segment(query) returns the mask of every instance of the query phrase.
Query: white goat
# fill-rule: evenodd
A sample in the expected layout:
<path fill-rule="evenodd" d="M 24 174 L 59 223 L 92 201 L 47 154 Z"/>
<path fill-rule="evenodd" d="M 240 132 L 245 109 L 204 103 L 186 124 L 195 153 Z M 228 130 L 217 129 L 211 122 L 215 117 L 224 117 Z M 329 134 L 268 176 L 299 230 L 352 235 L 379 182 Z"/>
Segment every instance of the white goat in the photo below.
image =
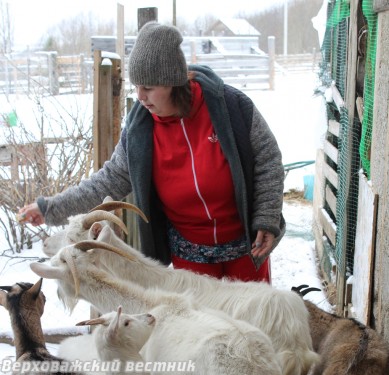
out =
<path fill-rule="evenodd" d="M 314 349 L 321 355 L 321 360 L 314 367 L 311 375 L 389 375 L 389 349 L 388 345 L 376 331 L 362 324 L 355 319 L 345 318 L 326 312 L 308 300 L 304 300 L 309 312 L 309 320 Z M 308 285 L 301 285 L 298 287 L 293 287 L 292 290 L 303 296 L 312 291 L 320 291 L 316 288 L 309 288 Z"/>
<path fill-rule="evenodd" d="M 10 317 L 14 338 L 17 362 L 25 362 L 27 366 L 32 363 L 54 362 L 61 364 L 63 360 L 51 354 L 47 349 L 40 319 L 44 311 L 44 307 L 46 299 L 41 289 L 42 283 L 42 277 L 34 284 L 22 282 L 9 286 L 0 286 L 0 304 L 8 310 Z M 38 372 L 35 370 L 34 374 L 43 374 L 52 373 L 52 371 L 47 370 L 43 372 Z M 20 367 L 25 369 L 24 373 L 29 373 L 29 367 Z M 59 373 L 57 369 L 54 373 Z"/>
<path fill-rule="evenodd" d="M 114 210 L 121 208 L 122 210 L 124 208 L 135 212 L 141 216 L 144 221 L 148 222 L 146 217 L 140 209 L 130 203 L 113 201 L 111 197 L 106 197 L 101 205 L 97 206 L 88 213 L 72 216 L 68 218 L 68 224 L 61 230 L 47 238 L 43 243 L 43 252 L 50 257 L 54 256 L 60 248 L 88 239 L 88 233 L 89 229 L 93 223 L 98 222 L 102 225 L 108 225 L 113 229 L 115 224 L 125 233 L 127 234 L 127 228 L 120 218 L 114 214 Z"/>
<path fill-rule="evenodd" d="M 277 356 L 270 340 L 263 332 L 247 323 L 233 319 L 220 312 L 207 309 L 195 309 L 190 299 L 185 296 L 158 290 L 145 289 L 133 283 L 113 278 L 110 274 L 99 269 L 92 263 L 90 255 L 82 252 L 73 246 L 67 246 L 51 258 L 51 265 L 32 263 L 31 270 L 45 278 L 57 279 L 59 295 L 68 307 L 72 307 L 76 302 L 75 295 L 93 304 L 102 312 L 112 311 L 119 302 L 123 305 L 123 310 L 130 313 L 139 313 L 147 311 L 155 317 L 156 321 L 155 327 L 141 354 L 146 362 L 159 363 L 180 363 L 193 364 L 195 368 L 189 368 L 187 372 L 176 371 L 178 373 L 218 375 L 254 374 L 281 375 L 281 370 L 277 360 Z M 166 369 L 166 374 L 172 372 Z"/>
<path fill-rule="evenodd" d="M 189 293 L 199 305 L 222 311 L 234 318 L 244 320 L 260 329 L 270 337 L 274 347 L 279 356 L 284 374 L 305 374 L 318 357 L 312 350 L 312 345 L 308 321 L 308 313 L 302 300 L 291 291 L 277 290 L 266 283 L 220 280 L 186 270 L 167 268 L 159 263 L 143 255 L 120 240 L 109 227 L 104 227 L 99 223 L 94 223 L 90 229 L 90 238 L 97 238 L 102 243 L 111 244 L 115 247 L 122 250 L 124 256 L 128 255 L 132 260 L 126 262 L 114 253 L 97 249 L 91 255 L 94 263 L 103 268 L 122 280 L 131 281 L 140 285 L 145 288 L 157 287 L 166 291 L 180 293 Z M 103 248 L 105 245 L 85 242 L 86 248 Z M 83 247 L 82 242 L 75 246 Z"/>
<path fill-rule="evenodd" d="M 131 315 L 123 313 L 120 305 L 116 312 L 107 313 L 95 319 L 86 320 L 76 324 L 79 325 L 99 325 L 92 333 L 80 336 L 70 337 L 62 341 L 58 349 L 58 355 L 67 360 L 72 361 L 80 360 L 81 361 L 104 361 L 108 363 L 114 363 L 111 361 L 116 361 L 111 371 L 106 371 L 105 374 L 119 373 L 136 374 L 132 371 L 126 371 L 127 362 L 143 362 L 143 359 L 139 353 L 151 334 L 155 323 L 155 318 L 149 314 L 143 314 Z M 146 374 L 146 372 L 136 372 L 138 375 Z"/>

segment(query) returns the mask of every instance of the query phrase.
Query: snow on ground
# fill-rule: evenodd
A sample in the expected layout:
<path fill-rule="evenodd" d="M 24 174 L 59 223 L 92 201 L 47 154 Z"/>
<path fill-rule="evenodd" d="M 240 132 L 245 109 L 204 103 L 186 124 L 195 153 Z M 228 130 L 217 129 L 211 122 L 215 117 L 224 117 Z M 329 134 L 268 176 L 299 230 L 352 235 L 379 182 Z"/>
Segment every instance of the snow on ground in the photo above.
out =
<path fill-rule="evenodd" d="M 284 164 L 316 159 L 316 149 L 321 145 L 325 129 L 325 119 L 324 104 L 320 97 L 312 97 L 316 82 L 316 75 L 311 72 L 277 76 L 275 90 L 247 90 L 247 94 L 251 97 L 271 127 L 277 139 L 282 152 Z M 310 202 L 285 201 L 284 214 L 287 224 L 286 235 L 274 251 L 271 257 L 273 286 L 285 290 L 304 283 L 321 288 L 321 281 L 317 273 L 316 260 L 312 230 L 312 206 Z M 72 314 L 64 309 L 56 294 L 56 283 L 51 280 L 43 280 L 43 290 L 47 299 L 42 324 L 44 331 L 48 333 L 68 333 L 85 332 L 85 327 L 75 327 L 76 322 L 89 318 L 89 305 L 83 301 L 78 304 Z M 19 259 L 9 250 L 3 234 L 0 233 L 0 264 L 0 285 L 10 285 L 19 281 L 37 282 L 38 278 L 29 268 L 30 263 L 44 257 L 41 248 L 41 243 L 35 243 L 32 250 L 23 250 Z M 306 167 L 290 171 L 285 181 L 285 192 L 291 189 L 304 190 L 303 176 L 314 174 L 314 164 Z M 8 314 L 4 308 L 0 307 L 0 336 L 12 337 Z M 332 309 L 322 292 L 307 294 L 308 298 L 326 310 Z M 14 346 L 0 343 L 0 361 L 5 358 L 14 358 Z M 55 355 L 56 345 L 50 343 L 49 348 Z"/>

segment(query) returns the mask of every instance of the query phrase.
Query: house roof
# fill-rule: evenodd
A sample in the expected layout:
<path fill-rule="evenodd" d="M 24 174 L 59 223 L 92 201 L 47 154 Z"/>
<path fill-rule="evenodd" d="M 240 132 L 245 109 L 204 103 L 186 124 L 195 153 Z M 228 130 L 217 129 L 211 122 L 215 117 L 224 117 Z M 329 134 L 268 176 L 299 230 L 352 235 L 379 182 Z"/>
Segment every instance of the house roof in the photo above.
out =
<path fill-rule="evenodd" d="M 244 19 L 232 18 L 222 18 L 217 22 L 220 22 L 224 24 L 228 29 L 230 29 L 233 34 L 238 36 L 241 35 L 246 35 L 257 36 L 261 35 L 259 31 L 252 26 L 248 21 Z"/>

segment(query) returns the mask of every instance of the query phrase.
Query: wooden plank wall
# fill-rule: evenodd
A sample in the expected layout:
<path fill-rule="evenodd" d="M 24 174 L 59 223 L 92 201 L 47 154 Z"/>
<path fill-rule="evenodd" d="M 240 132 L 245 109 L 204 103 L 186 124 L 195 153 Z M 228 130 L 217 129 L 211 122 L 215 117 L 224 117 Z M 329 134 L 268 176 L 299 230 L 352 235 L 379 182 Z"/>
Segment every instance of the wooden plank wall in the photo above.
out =
<path fill-rule="evenodd" d="M 332 262 L 327 251 L 329 247 L 335 247 L 336 241 L 336 193 L 338 186 L 338 175 L 336 169 L 338 158 L 338 150 L 335 145 L 338 137 L 340 124 L 330 119 L 326 138 L 323 149 L 319 150 L 316 157 L 316 165 L 314 195 L 313 203 L 314 217 L 314 225 L 315 245 L 319 258 L 322 273 L 326 281 L 331 284 L 335 282 L 334 277 L 337 270 L 331 264 Z"/>
<path fill-rule="evenodd" d="M 375 88 L 373 123 L 373 135 L 371 151 L 371 179 L 374 192 L 379 195 L 378 211 L 377 215 L 376 246 L 374 277 L 373 309 L 372 318 L 374 327 L 385 339 L 389 344 L 389 219 L 389 110 L 389 1 L 386 1 L 387 8 L 378 14 L 376 67 Z"/>
<path fill-rule="evenodd" d="M 341 246 L 345 253 L 348 245 L 347 224 L 349 199 L 343 203 L 344 207 L 341 218 L 337 217 L 337 194 L 339 187 L 338 164 L 340 160 L 338 146 L 340 142 L 340 122 L 329 119 L 327 135 L 323 146 L 322 155 L 317 156 L 322 159 L 315 164 L 322 169 L 321 193 L 314 197 L 315 222 L 314 226 L 318 228 L 315 232 L 315 241 L 319 256 L 322 252 L 320 264 L 324 264 L 325 257 L 329 258 L 331 254 L 324 253 L 326 241 L 335 249 L 337 240 L 342 241 Z M 358 20 L 357 12 L 360 0 L 350 0 L 350 8 L 347 65 L 346 91 L 343 98 L 334 83 L 331 87 L 333 101 L 337 108 L 339 118 L 342 111 L 347 110 L 349 121 L 349 134 L 347 139 L 342 139 L 342 144 L 346 145 L 347 150 L 350 154 L 343 160 L 342 169 L 345 173 L 345 187 L 351 182 L 353 146 L 354 148 L 352 131 L 353 125 L 356 99 L 355 86 L 357 59 L 357 48 Z M 328 263 L 332 261 L 327 259 L 327 268 L 322 268 L 324 277 L 336 286 L 336 295 L 337 313 L 347 315 L 347 298 L 351 299 L 351 292 L 346 284 L 345 266 L 346 254 L 340 254 L 337 260 L 329 268 Z M 342 224 L 342 231 L 344 235 L 340 240 L 336 235 L 340 221 Z M 337 41 L 333 40 L 335 49 Z M 344 195 L 348 195 L 346 190 Z"/>
<path fill-rule="evenodd" d="M 373 7 L 374 11 L 376 12 L 380 12 L 389 10 L 389 0 L 374 0 Z"/>
<path fill-rule="evenodd" d="M 350 308 L 353 316 L 366 325 L 370 325 L 371 320 L 371 316 L 373 285 L 373 274 L 375 247 L 376 223 L 378 195 L 374 193 L 371 185 L 364 174 L 359 172 L 359 197 L 355 246 L 354 269 L 353 277 L 352 300 L 352 309 Z"/>

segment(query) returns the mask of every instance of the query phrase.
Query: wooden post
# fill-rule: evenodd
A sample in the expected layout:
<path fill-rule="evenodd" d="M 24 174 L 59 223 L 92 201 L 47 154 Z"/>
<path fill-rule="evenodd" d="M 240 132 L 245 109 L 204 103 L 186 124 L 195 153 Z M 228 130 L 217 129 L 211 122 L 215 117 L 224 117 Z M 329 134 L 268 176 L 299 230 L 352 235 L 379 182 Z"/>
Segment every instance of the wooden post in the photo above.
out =
<path fill-rule="evenodd" d="M 389 10 L 389 0 L 374 0 L 373 3 L 373 8 L 376 13 L 381 12 Z"/>
<path fill-rule="evenodd" d="M 312 57 L 312 71 L 316 70 L 315 69 L 316 61 L 316 48 L 313 48 Z"/>
<path fill-rule="evenodd" d="M 105 161 L 109 160 L 120 137 L 121 113 L 120 97 L 122 80 L 121 73 L 121 59 L 117 54 L 107 53 L 98 50 L 94 50 L 94 99 L 93 146 L 94 170 L 97 171 L 102 167 Z M 99 316 L 99 312 L 92 306 L 90 310 L 90 314 L 91 318 Z"/>
<path fill-rule="evenodd" d="M 31 92 L 31 74 L 30 63 L 31 65 L 30 53 L 29 46 L 28 48 L 27 66 L 27 93 L 30 94 Z"/>
<path fill-rule="evenodd" d="M 94 54 L 94 116 L 93 135 L 94 157 L 94 170 L 97 171 L 102 167 L 105 161 L 110 159 L 113 151 L 120 138 L 121 112 L 120 97 L 122 79 L 121 76 L 120 59 L 118 55 L 110 53 L 105 56 L 105 53 L 95 49 Z"/>
<path fill-rule="evenodd" d="M 269 36 L 268 39 L 268 46 L 269 66 L 269 88 L 270 90 L 274 90 L 274 86 L 275 64 L 275 37 L 273 36 Z"/>
<path fill-rule="evenodd" d="M 126 225 L 128 229 L 128 234 L 124 240 L 131 246 L 137 249 L 140 249 L 140 240 L 138 231 L 137 218 L 134 212 L 131 212 L 126 209 L 123 213 L 123 220 Z M 134 101 L 132 97 L 126 97 L 126 103 L 127 113 L 129 113 L 131 109 L 134 104 Z M 133 195 L 131 192 L 126 198 L 125 201 L 129 203 L 134 204 Z"/>
<path fill-rule="evenodd" d="M 112 62 L 108 59 L 99 60 L 95 62 L 95 73 L 97 77 L 97 84 L 94 91 L 95 95 L 94 99 L 98 106 L 93 108 L 98 111 L 94 113 L 94 130 L 93 134 L 94 156 L 94 170 L 97 171 L 102 167 L 104 162 L 109 159 L 113 148 L 112 130 L 113 126 L 112 121 L 112 92 L 111 88 L 112 72 Z"/>
<path fill-rule="evenodd" d="M 355 127 L 354 123 L 356 90 L 356 80 L 357 54 L 358 48 L 357 44 L 358 40 L 358 6 L 359 0 L 350 0 L 349 36 L 348 36 L 347 76 L 346 80 L 347 84 L 347 88 L 343 100 L 348 113 L 348 124 L 347 149 L 348 155 L 347 164 L 344 166 L 346 183 L 348 187 L 343 197 L 346 206 L 343 215 L 343 235 L 341 239 L 343 252 L 339 257 L 336 282 L 337 298 L 337 314 L 344 315 L 347 304 L 346 297 L 346 251 L 349 239 L 349 231 L 350 225 L 349 221 L 351 205 L 350 198 L 352 191 L 350 187 L 353 183 L 353 165 L 355 162 L 351 156 L 355 154 L 355 147 L 354 143 L 357 136 L 358 131 Z M 338 223 L 338 230 L 341 230 Z"/>
<path fill-rule="evenodd" d="M 173 25 L 176 26 L 176 0 L 173 0 L 173 19 L 172 17 L 173 21 Z"/>
<path fill-rule="evenodd" d="M 138 31 L 141 29 L 144 24 L 150 21 L 158 21 L 158 8 L 154 7 L 149 7 L 147 8 L 138 8 Z"/>
<path fill-rule="evenodd" d="M 120 91 L 119 104 L 120 118 L 124 116 L 125 112 L 125 108 L 123 99 L 124 97 L 124 84 L 122 84 L 125 80 L 125 65 L 124 67 L 125 59 L 125 49 L 124 26 L 124 5 L 117 3 L 117 35 L 116 48 L 116 52 L 120 57 L 120 72 L 121 72 L 120 76 L 121 80 L 120 85 Z M 114 119 L 117 117 L 114 113 Z M 120 82 L 116 81 L 116 85 Z M 120 129 L 120 123 L 119 125 L 119 131 Z"/>
<path fill-rule="evenodd" d="M 49 90 L 51 95 L 58 95 L 59 93 L 58 71 L 57 60 L 57 52 L 53 51 L 54 52 L 48 52 L 47 56 L 49 85 Z"/>
<path fill-rule="evenodd" d="M 193 39 L 190 43 L 191 51 L 191 62 L 192 64 L 196 64 L 197 62 L 196 44 L 196 43 L 195 39 L 194 41 Z"/>
<path fill-rule="evenodd" d="M 80 54 L 79 59 L 79 76 L 81 81 L 80 83 L 80 87 L 79 91 L 81 94 L 85 94 L 86 90 L 86 79 L 87 75 L 86 74 L 84 58 L 84 54 Z"/>
<path fill-rule="evenodd" d="M 112 90 L 112 115 L 113 127 L 112 131 L 113 149 L 119 141 L 120 137 L 123 105 L 122 104 L 122 81 L 123 83 L 122 74 L 122 59 L 113 59 L 112 62 L 111 80 Z"/>
<path fill-rule="evenodd" d="M 9 61 L 7 58 L 5 61 L 5 91 L 6 99 L 8 100 L 9 95 L 11 92 L 11 79 L 9 73 Z"/>

